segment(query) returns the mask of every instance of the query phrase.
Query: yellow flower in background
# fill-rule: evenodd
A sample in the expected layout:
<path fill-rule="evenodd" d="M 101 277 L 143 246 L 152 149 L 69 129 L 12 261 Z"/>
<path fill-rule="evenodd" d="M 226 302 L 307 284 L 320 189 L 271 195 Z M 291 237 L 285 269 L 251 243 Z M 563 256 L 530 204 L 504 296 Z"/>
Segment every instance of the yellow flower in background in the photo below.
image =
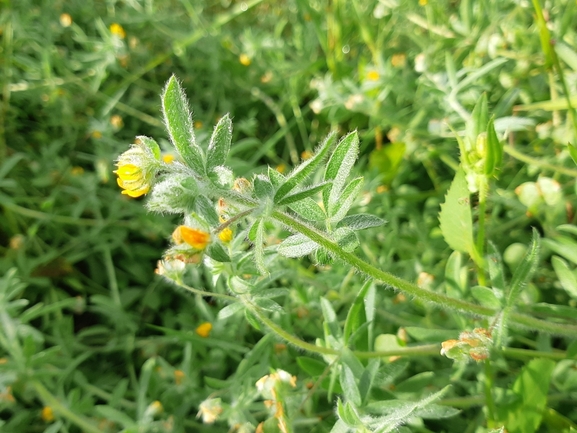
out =
<path fill-rule="evenodd" d="M 426 6 L 428 4 L 428 0 L 419 0 L 419 5 L 422 6 Z"/>
<path fill-rule="evenodd" d="M 374 70 L 370 70 L 366 75 L 367 80 L 372 81 L 376 81 L 380 78 L 380 74 L 376 71 Z"/>
<path fill-rule="evenodd" d="M 62 27 L 69 27 L 72 23 L 72 17 L 67 13 L 62 13 L 60 16 L 60 23 Z"/>
<path fill-rule="evenodd" d="M 112 23 L 109 28 L 110 32 L 114 35 L 122 39 L 126 38 L 126 33 L 122 26 L 120 24 L 116 23 Z"/>
<path fill-rule="evenodd" d="M 249 56 L 248 55 L 243 53 L 239 57 L 239 61 L 242 65 L 247 66 L 248 66 L 251 64 L 251 60 Z"/>
<path fill-rule="evenodd" d="M 180 244 L 185 243 L 198 250 L 203 250 L 207 247 L 210 242 L 210 233 L 206 232 L 202 230 L 189 227 L 182 225 L 176 228 L 172 235 L 173 240 L 176 244 Z"/>
<path fill-rule="evenodd" d="M 149 192 L 150 188 L 150 184 L 147 181 L 143 170 L 139 167 L 133 164 L 128 163 L 122 165 L 119 161 L 118 165 L 119 169 L 113 172 L 118 175 L 117 181 L 118 185 L 123 189 L 122 194 L 124 194 L 134 198 L 139 197 Z"/>
<path fill-rule="evenodd" d="M 197 327 L 195 331 L 199 336 L 203 338 L 207 338 L 209 336 L 212 329 L 212 324 L 208 322 L 204 322 Z"/>
<path fill-rule="evenodd" d="M 46 406 L 42 409 L 41 414 L 41 418 L 46 422 L 53 422 L 55 419 L 53 411 L 51 407 L 47 406 Z"/>
<path fill-rule="evenodd" d="M 166 164 L 170 164 L 175 160 L 175 156 L 172 154 L 166 154 L 162 156 L 162 159 Z"/>
<path fill-rule="evenodd" d="M 182 382 L 186 375 L 185 374 L 182 370 L 175 370 L 174 373 L 174 377 L 176 385 L 178 385 L 182 384 Z"/>

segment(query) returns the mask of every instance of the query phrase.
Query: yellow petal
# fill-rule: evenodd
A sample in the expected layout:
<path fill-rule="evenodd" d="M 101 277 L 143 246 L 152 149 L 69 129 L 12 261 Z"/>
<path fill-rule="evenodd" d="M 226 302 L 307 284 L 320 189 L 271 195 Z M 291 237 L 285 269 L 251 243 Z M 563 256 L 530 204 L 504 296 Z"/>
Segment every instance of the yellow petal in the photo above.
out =
<path fill-rule="evenodd" d="M 196 249 L 201 250 L 205 249 L 210 242 L 210 234 L 201 230 L 196 229 L 184 226 L 180 226 L 179 234 L 182 240 L 191 246 Z"/>
<path fill-rule="evenodd" d="M 134 198 L 144 195 L 149 192 L 150 188 L 147 184 L 146 186 L 143 187 L 138 189 L 126 189 L 122 191 L 122 194 L 127 195 Z"/>

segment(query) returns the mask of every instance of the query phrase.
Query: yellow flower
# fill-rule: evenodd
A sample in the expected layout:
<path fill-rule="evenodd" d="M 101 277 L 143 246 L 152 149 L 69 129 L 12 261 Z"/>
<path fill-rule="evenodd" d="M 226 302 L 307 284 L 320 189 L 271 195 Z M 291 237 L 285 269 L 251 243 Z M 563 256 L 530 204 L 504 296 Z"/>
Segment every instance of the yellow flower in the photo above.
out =
<path fill-rule="evenodd" d="M 172 154 L 166 154 L 162 156 L 163 163 L 164 161 L 166 164 L 170 164 L 171 163 L 175 160 L 175 156 Z"/>
<path fill-rule="evenodd" d="M 182 370 L 175 370 L 174 372 L 174 376 L 176 385 L 180 385 L 186 375 L 185 374 Z"/>
<path fill-rule="evenodd" d="M 122 193 L 131 197 L 139 197 L 149 192 L 153 182 L 156 173 L 160 166 L 160 149 L 154 140 L 144 137 L 139 137 L 134 145 L 119 157 L 116 164 L 118 169 L 113 172 L 118 175 L 117 183 L 123 189 Z"/>
<path fill-rule="evenodd" d="M 232 230 L 228 227 L 225 227 L 218 235 L 219 239 L 223 242 L 226 243 L 230 242 L 232 240 L 233 234 Z"/>
<path fill-rule="evenodd" d="M 44 421 L 47 422 L 53 422 L 55 419 L 53 411 L 51 407 L 47 406 L 46 406 L 42 409 L 41 413 L 41 416 Z"/>
<path fill-rule="evenodd" d="M 368 72 L 366 76 L 369 81 L 376 81 L 380 78 L 380 74 L 376 71 L 374 70 L 372 70 Z"/>
<path fill-rule="evenodd" d="M 72 18 L 68 13 L 64 13 L 60 15 L 60 23 L 62 26 L 63 27 L 69 27 L 72 23 Z"/>
<path fill-rule="evenodd" d="M 122 26 L 120 24 L 116 23 L 112 23 L 109 28 L 111 33 L 116 36 L 122 39 L 126 38 L 126 33 Z"/>
<path fill-rule="evenodd" d="M 217 398 L 211 398 L 202 402 L 199 407 L 199 411 L 196 417 L 202 417 L 202 421 L 207 424 L 211 424 L 215 422 L 223 411 L 221 404 L 221 400 Z"/>
<path fill-rule="evenodd" d="M 306 150 L 302 152 L 301 155 L 302 160 L 307 160 L 314 156 L 313 152 L 310 151 L 310 150 Z"/>
<path fill-rule="evenodd" d="M 251 60 L 249 56 L 248 55 L 243 53 L 239 57 L 239 62 L 244 66 L 248 66 L 251 64 Z"/>
<path fill-rule="evenodd" d="M 130 163 L 122 164 L 119 161 L 118 170 L 114 171 L 118 176 L 117 181 L 118 185 L 123 189 L 122 194 L 124 194 L 134 198 L 139 197 L 149 192 L 150 188 L 150 184 L 148 184 L 144 173 L 142 169 L 135 165 Z"/>
<path fill-rule="evenodd" d="M 204 322 L 197 327 L 195 331 L 199 336 L 203 338 L 207 338 L 209 336 L 212 329 L 212 324 L 209 322 Z"/>
<path fill-rule="evenodd" d="M 198 250 L 203 250 L 207 247 L 210 242 L 210 233 L 197 229 L 181 225 L 176 228 L 172 235 L 173 240 L 176 244 L 180 244 L 185 243 Z"/>

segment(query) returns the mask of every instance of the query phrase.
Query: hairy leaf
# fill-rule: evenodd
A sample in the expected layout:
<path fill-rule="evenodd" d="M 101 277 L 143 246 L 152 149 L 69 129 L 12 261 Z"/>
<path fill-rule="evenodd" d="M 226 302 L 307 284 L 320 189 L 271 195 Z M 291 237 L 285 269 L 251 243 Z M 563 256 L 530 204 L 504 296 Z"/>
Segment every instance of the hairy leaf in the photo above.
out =
<path fill-rule="evenodd" d="M 469 200 L 469 192 L 466 181 L 464 171 L 459 169 L 447 193 L 445 203 L 441 205 L 440 220 L 440 226 L 443 237 L 449 246 L 454 250 L 468 253 L 472 255 L 474 247 L 473 236 L 472 215 Z"/>
<path fill-rule="evenodd" d="M 215 127 L 211 137 L 207 153 L 207 159 L 206 164 L 207 172 L 211 170 L 214 167 L 226 164 L 225 163 L 230 149 L 232 137 L 232 122 L 228 114 L 227 114 L 221 118 Z"/>

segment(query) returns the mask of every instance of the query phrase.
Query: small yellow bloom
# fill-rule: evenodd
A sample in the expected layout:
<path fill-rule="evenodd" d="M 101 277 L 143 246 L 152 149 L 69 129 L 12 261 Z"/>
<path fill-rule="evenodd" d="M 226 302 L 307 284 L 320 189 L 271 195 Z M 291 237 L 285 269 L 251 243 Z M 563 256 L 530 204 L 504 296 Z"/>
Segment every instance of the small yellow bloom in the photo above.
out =
<path fill-rule="evenodd" d="M 195 331 L 199 336 L 203 338 L 207 338 L 209 336 L 212 329 L 212 324 L 209 322 L 204 322 L 197 327 Z"/>
<path fill-rule="evenodd" d="M 181 225 L 176 228 L 172 235 L 172 237 L 176 244 L 182 244 L 183 242 L 198 250 L 203 250 L 207 247 L 210 242 L 210 233 L 197 229 Z"/>
<path fill-rule="evenodd" d="M 174 376 L 176 385 L 180 385 L 185 377 L 186 376 L 184 372 L 181 370 L 175 370 L 174 372 Z"/>
<path fill-rule="evenodd" d="M 306 150 L 302 152 L 301 155 L 302 160 L 307 160 L 314 156 L 313 152 L 310 151 L 310 150 Z"/>
<path fill-rule="evenodd" d="M 202 417 L 202 421 L 207 424 L 211 424 L 215 422 L 223 411 L 220 399 L 216 398 L 212 398 L 206 400 L 201 403 L 199 407 L 199 411 L 196 417 Z"/>
<path fill-rule="evenodd" d="M 194 128 L 197 129 L 201 129 L 203 126 L 203 122 L 199 120 L 196 120 L 194 123 Z"/>
<path fill-rule="evenodd" d="M 428 4 L 428 0 L 419 0 L 419 5 L 422 6 L 426 6 Z"/>
<path fill-rule="evenodd" d="M 97 139 L 103 138 L 102 137 L 102 132 L 95 130 L 96 131 L 92 131 L 91 134 L 92 138 Z"/>
<path fill-rule="evenodd" d="M 276 170 L 280 173 L 284 173 L 286 170 L 286 165 L 282 163 L 278 165 L 277 164 Z"/>
<path fill-rule="evenodd" d="M 402 53 L 397 53 L 392 56 L 391 61 L 392 66 L 397 68 L 400 67 L 404 67 L 406 63 L 406 54 Z"/>
<path fill-rule="evenodd" d="M 53 411 L 51 407 L 47 406 L 46 406 L 42 409 L 41 413 L 41 416 L 44 421 L 47 422 L 53 422 L 55 419 Z"/>
<path fill-rule="evenodd" d="M 227 243 L 231 241 L 232 240 L 233 234 L 232 230 L 228 227 L 226 227 L 220 232 L 218 236 L 221 241 L 225 243 Z"/>
<path fill-rule="evenodd" d="M 122 26 L 120 24 L 116 23 L 112 23 L 109 28 L 111 33 L 116 36 L 122 39 L 126 38 L 126 33 Z"/>
<path fill-rule="evenodd" d="M 175 160 L 175 156 L 172 154 L 166 154 L 162 156 L 163 163 L 164 162 L 170 164 Z"/>
<path fill-rule="evenodd" d="M 82 167 L 78 166 L 73 166 L 71 170 L 71 175 L 76 176 L 82 175 L 84 173 L 84 169 Z"/>
<path fill-rule="evenodd" d="M 251 64 L 251 60 L 249 56 L 248 55 L 243 53 L 239 57 L 239 62 L 244 66 L 248 66 Z"/>
<path fill-rule="evenodd" d="M 69 27 L 72 23 L 72 17 L 67 13 L 62 13 L 60 16 L 60 23 L 62 27 Z"/>
<path fill-rule="evenodd" d="M 376 71 L 374 70 L 372 70 L 368 72 L 366 76 L 368 81 L 376 81 L 380 78 L 380 74 Z"/>
<path fill-rule="evenodd" d="M 117 181 L 118 185 L 123 189 L 122 194 L 124 194 L 134 198 L 139 197 L 149 192 L 150 186 L 147 182 L 144 174 L 141 168 L 133 164 L 128 163 L 124 164 L 119 164 L 119 169 L 113 172 L 118 175 Z"/>
<path fill-rule="evenodd" d="M 123 120 L 121 116 L 119 115 L 113 115 L 112 117 L 111 115 L 110 122 L 114 129 L 120 129 L 123 125 Z"/>

